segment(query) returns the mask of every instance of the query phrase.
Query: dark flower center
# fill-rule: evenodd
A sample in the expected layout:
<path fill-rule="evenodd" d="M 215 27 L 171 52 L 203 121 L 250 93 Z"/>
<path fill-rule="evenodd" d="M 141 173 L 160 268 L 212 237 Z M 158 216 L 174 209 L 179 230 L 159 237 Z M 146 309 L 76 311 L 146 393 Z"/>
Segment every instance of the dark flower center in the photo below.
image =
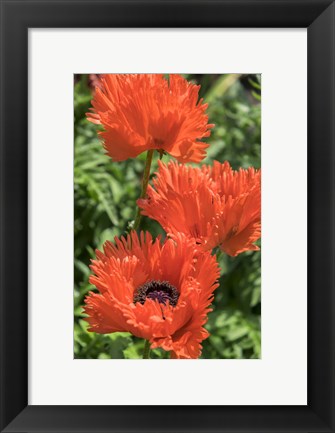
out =
<path fill-rule="evenodd" d="M 152 280 L 142 285 L 135 290 L 133 299 L 134 305 L 138 302 L 144 304 L 147 298 L 149 299 L 156 300 L 160 303 L 164 305 L 169 301 L 169 305 L 176 306 L 179 297 L 179 293 L 177 289 L 167 281 L 162 281 Z"/>

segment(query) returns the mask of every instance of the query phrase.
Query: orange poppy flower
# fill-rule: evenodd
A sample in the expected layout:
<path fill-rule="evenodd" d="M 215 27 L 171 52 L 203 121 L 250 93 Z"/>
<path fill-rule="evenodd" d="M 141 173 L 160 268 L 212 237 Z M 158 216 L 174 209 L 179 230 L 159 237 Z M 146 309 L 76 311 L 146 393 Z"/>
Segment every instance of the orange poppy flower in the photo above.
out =
<path fill-rule="evenodd" d="M 205 149 L 209 146 L 199 140 L 210 135 L 209 129 L 215 125 L 208 124 L 208 117 L 205 113 L 208 104 L 203 104 L 202 99 L 198 101 L 198 94 L 200 87 L 189 82 L 179 75 L 170 75 L 169 80 L 165 79 L 162 74 L 106 74 L 101 78 L 100 85 L 96 90 L 92 103 L 93 107 L 86 117 L 93 123 L 100 124 L 104 127 L 104 131 L 100 132 L 107 154 L 116 161 L 124 160 L 134 157 L 147 150 L 156 149 L 161 152 L 169 153 L 181 162 L 193 161 L 198 163 L 206 156 Z"/>
<path fill-rule="evenodd" d="M 190 167 L 171 162 L 167 166 L 159 161 L 159 171 L 153 182 L 153 186 L 148 187 L 146 199 L 138 199 L 138 205 L 142 209 L 142 213 L 158 221 L 169 235 L 175 236 L 179 232 L 195 239 L 196 243 L 205 251 L 218 246 L 230 256 L 235 256 L 245 251 L 260 249 L 253 243 L 261 237 L 261 171 L 251 168 L 234 171 L 228 162 L 222 164 L 216 161 L 213 166 L 204 166 L 200 168 Z"/>
<path fill-rule="evenodd" d="M 127 238 L 115 239 L 115 245 L 107 241 L 104 245 L 104 252 L 96 251 L 97 259 L 92 262 L 91 269 L 96 274 L 90 277 L 90 282 L 95 285 L 99 293 L 90 292 L 85 301 L 86 305 L 84 309 L 88 316 L 89 330 L 97 333 L 130 332 L 136 336 L 149 340 L 152 348 L 160 347 L 167 351 L 171 351 L 171 358 L 198 358 L 201 353 L 201 342 L 210 335 L 203 327 L 207 320 L 207 313 L 211 310 L 209 306 L 213 298 L 213 292 L 218 286 L 217 281 L 219 274 L 216 258 L 209 253 L 196 253 L 193 242 L 181 235 L 176 236 L 175 240 L 167 239 L 162 245 L 159 238 L 154 241 L 149 233 L 141 233 L 139 238 L 134 230 Z"/>

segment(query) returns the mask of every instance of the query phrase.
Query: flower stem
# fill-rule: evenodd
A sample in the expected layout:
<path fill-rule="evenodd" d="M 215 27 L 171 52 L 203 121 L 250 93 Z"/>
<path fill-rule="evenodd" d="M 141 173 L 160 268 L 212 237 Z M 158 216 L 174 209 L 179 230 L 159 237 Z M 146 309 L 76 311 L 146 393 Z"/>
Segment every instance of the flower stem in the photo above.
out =
<path fill-rule="evenodd" d="M 217 256 L 217 260 L 220 261 L 224 254 L 222 250 L 219 248 L 218 249 L 216 255 Z"/>
<path fill-rule="evenodd" d="M 143 355 L 143 359 L 149 359 L 150 357 L 150 342 L 147 340 L 145 340 L 144 350 Z"/>
<path fill-rule="evenodd" d="M 145 165 L 142 182 L 142 186 L 140 198 L 144 198 L 146 195 L 147 188 L 149 180 L 151 164 L 154 150 L 148 150 Z M 133 228 L 135 230 L 137 230 L 140 224 L 141 218 L 140 208 L 138 206 L 135 220 Z"/>

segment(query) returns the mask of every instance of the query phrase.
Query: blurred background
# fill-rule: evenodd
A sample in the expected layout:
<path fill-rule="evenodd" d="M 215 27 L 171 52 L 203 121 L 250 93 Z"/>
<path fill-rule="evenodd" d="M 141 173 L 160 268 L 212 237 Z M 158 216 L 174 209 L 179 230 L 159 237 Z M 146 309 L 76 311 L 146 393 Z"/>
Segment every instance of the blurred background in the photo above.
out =
<path fill-rule="evenodd" d="M 139 195 L 145 157 L 145 153 L 134 159 L 113 163 L 111 159 L 104 155 L 104 150 L 97 136 L 98 126 L 87 121 L 85 114 L 89 108 L 95 86 L 99 84 L 98 75 L 94 74 L 74 76 L 74 358 L 83 359 L 142 358 L 144 341 L 125 333 L 103 335 L 87 332 L 87 323 L 83 320 L 82 307 L 85 295 L 94 288 L 88 281 L 90 259 L 95 257 L 94 249 L 101 249 L 103 243 L 125 233 L 129 222 L 134 219 L 136 211 L 135 202 Z M 261 168 L 261 75 L 228 74 L 220 75 L 201 75 L 183 74 L 186 79 L 201 85 L 200 95 L 208 105 L 209 122 L 216 125 L 207 141 L 210 145 L 203 163 L 211 164 L 213 160 L 223 161 L 228 160 L 234 169 L 251 166 Z M 202 358 L 248 359 L 261 357 L 261 252 L 245 252 L 234 258 L 224 255 L 220 257 L 221 274 L 220 287 L 216 290 L 213 310 L 206 325 L 211 335 L 203 344 Z M 158 223 L 143 216 L 141 229 L 150 231 L 153 235 L 164 234 Z M 169 354 L 159 348 L 151 351 L 151 358 L 168 358 Z M 156 157 L 152 167 L 152 173 L 157 169 Z M 162 161 L 169 162 L 169 156 L 165 155 Z"/>

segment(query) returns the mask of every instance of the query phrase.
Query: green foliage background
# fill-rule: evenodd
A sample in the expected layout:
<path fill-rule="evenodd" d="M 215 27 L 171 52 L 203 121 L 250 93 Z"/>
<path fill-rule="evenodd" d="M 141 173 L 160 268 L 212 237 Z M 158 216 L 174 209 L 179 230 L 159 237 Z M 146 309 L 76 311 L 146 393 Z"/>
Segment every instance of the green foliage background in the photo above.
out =
<path fill-rule="evenodd" d="M 83 319 L 82 308 L 85 295 L 94 288 L 88 281 L 90 259 L 94 257 L 94 250 L 101 247 L 104 242 L 125 233 L 130 220 L 135 219 L 135 202 L 140 193 L 140 185 L 144 164 L 145 154 L 123 162 L 113 162 L 106 156 L 97 136 L 98 127 L 87 121 L 85 115 L 90 106 L 92 94 L 89 75 L 79 75 L 75 77 L 74 94 L 74 354 L 75 358 L 141 358 L 143 351 L 143 341 L 126 333 L 103 335 L 87 332 L 87 325 Z M 246 252 L 234 258 L 222 254 L 219 258 L 221 269 L 220 287 L 215 291 L 214 311 L 210 313 L 207 328 L 211 335 L 203 344 L 202 358 L 261 358 L 261 252 Z M 210 146 L 204 163 L 209 164 L 215 159 L 221 162 L 228 160 L 234 168 L 253 166 L 259 169 L 261 162 L 261 95 L 260 76 L 231 74 L 219 75 L 185 75 L 186 79 L 201 84 L 200 96 L 209 104 L 208 111 L 210 123 L 216 124 L 208 141 Z M 143 217 L 141 228 L 155 235 L 163 232 L 158 223 Z M 151 352 L 151 358 L 167 358 L 168 354 L 159 348 Z M 153 173 L 158 165 L 155 160 L 152 169 Z M 164 156 L 163 160 L 167 162 L 170 157 Z"/>

